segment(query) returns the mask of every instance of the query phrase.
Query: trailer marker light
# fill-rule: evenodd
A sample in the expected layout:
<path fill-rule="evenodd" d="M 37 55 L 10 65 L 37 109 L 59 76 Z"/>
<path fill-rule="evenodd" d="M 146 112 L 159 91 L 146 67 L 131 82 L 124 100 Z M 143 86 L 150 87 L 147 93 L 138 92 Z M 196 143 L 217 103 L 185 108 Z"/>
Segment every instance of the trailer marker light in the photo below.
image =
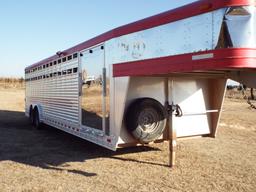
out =
<path fill-rule="evenodd" d="M 206 54 L 194 55 L 192 56 L 192 60 L 198 60 L 209 59 L 214 57 L 214 54 L 212 53 L 208 53 L 210 54 Z"/>

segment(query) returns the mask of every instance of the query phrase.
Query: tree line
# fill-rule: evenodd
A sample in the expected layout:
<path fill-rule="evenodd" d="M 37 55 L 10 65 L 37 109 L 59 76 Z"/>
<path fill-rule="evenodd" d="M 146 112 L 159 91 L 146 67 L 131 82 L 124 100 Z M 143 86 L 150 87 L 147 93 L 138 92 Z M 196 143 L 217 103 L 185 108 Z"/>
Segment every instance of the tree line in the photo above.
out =
<path fill-rule="evenodd" d="M 25 86 L 25 81 L 23 77 L 19 78 L 14 78 L 4 77 L 0 77 L 0 87 L 9 88 L 14 87 L 12 88 L 17 88 L 17 87 L 21 88 Z"/>
<path fill-rule="evenodd" d="M 250 92 L 250 99 L 254 100 L 256 99 L 255 94 L 255 89 L 253 88 L 249 88 L 245 85 L 243 84 L 239 84 L 241 85 L 227 85 L 227 90 L 231 90 L 236 89 L 239 91 L 241 91 L 244 95 L 248 89 Z"/>

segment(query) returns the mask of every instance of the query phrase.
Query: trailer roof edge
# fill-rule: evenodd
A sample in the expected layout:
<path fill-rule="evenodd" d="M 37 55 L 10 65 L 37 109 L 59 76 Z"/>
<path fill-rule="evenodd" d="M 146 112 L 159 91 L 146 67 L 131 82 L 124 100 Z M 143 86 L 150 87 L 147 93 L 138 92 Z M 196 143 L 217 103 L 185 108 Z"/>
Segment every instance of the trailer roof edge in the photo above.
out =
<path fill-rule="evenodd" d="M 253 0 L 224 0 L 226 1 L 220 0 L 202 0 L 171 10 L 149 17 L 111 30 L 98 36 L 68 49 L 61 51 L 66 55 L 68 55 L 85 49 L 117 37 L 128 34 L 144 30 L 176 21 L 198 15 L 205 13 L 225 7 L 236 6 L 256 5 L 256 2 Z M 25 70 L 47 63 L 51 61 L 59 58 L 57 54 L 50 57 L 28 66 Z"/>

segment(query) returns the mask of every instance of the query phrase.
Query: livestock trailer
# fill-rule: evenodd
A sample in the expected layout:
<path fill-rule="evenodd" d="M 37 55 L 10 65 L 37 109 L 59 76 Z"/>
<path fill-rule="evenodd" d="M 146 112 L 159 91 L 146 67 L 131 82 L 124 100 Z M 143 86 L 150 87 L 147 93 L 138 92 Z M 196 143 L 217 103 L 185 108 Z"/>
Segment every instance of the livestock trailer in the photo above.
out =
<path fill-rule="evenodd" d="M 119 147 L 165 141 L 170 141 L 171 160 L 169 164 L 174 165 L 176 139 L 196 136 L 215 137 L 221 113 L 226 84 L 228 78 L 238 81 L 250 87 L 256 87 L 256 3 L 252 0 L 201 0 L 185 6 L 172 10 L 117 28 L 66 50 L 58 52 L 52 56 L 29 66 L 25 69 L 26 95 L 25 114 L 37 128 L 43 123 L 115 151 Z"/>

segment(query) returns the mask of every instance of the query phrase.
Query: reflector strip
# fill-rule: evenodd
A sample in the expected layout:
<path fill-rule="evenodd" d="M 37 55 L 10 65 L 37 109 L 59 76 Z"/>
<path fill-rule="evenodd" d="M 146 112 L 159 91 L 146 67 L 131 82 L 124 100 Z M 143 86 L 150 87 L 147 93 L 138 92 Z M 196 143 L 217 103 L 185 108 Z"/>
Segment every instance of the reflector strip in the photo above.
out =
<path fill-rule="evenodd" d="M 208 53 L 210 54 L 195 55 L 192 56 L 192 60 L 199 60 L 213 58 L 214 56 L 214 54 L 212 53 Z"/>

